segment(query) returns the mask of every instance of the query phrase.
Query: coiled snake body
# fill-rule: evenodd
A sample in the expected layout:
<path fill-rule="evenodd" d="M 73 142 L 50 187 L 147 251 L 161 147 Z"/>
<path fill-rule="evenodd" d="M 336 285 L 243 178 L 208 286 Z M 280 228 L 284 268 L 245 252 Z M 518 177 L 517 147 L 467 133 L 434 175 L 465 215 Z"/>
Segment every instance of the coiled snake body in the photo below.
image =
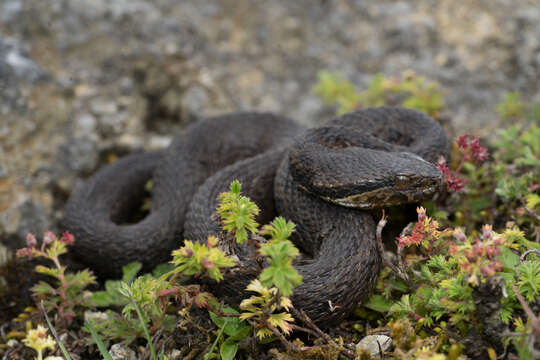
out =
<path fill-rule="evenodd" d="M 262 211 L 258 220 L 263 224 L 279 214 L 297 224 L 293 240 L 307 257 L 295 264 L 304 281 L 294 290 L 293 305 L 302 309 L 316 322 L 342 319 L 371 292 L 379 272 L 381 261 L 376 247 L 374 219 L 364 210 L 420 201 L 431 196 L 437 191 L 442 179 L 441 173 L 434 164 L 438 156 L 447 154 L 448 142 L 443 130 L 436 121 L 417 111 L 400 108 L 382 107 L 362 110 L 340 116 L 321 127 L 307 130 L 287 118 L 266 113 L 237 113 L 208 119 L 195 124 L 179 135 L 165 151 L 130 155 L 102 169 L 74 191 L 66 207 L 62 225 L 76 236 L 75 254 L 101 276 L 118 276 L 122 266 L 132 261 L 140 261 L 148 268 L 167 260 L 172 250 L 181 246 L 183 238 L 204 242 L 210 234 L 219 234 L 219 225 L 214 216 L 219 192 L 227 191 L 231 181 L 237 179 L 243 184 L 242 191 L 258 204 Z M 240 248 L 237 253 L 244 264 L 227 272 L 224 281 L 214 285 L 214 292 L 235 300 L 260 270 L 254 260 L 242 259 L 243 252 Z M 139 206 L 148 179 L 153 179 L 152 197 L 149 214 L 140 221 L 129 223 L 129 213 Z"/>

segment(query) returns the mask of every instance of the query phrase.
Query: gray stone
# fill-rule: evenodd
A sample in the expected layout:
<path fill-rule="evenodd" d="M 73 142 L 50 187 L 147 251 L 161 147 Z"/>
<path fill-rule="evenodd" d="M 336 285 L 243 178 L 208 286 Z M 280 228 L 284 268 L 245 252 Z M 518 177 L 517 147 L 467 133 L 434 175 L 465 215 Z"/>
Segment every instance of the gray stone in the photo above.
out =
<path fill-rule="evenodd" d="M 83 173 L 81 174 L 89 173 L 96 168 L 99 158 L 97 143 L 87 136 L 83 136 L 70 139 L 59 148 L 59 155 L 60 161 L 70 170 L 76 173 Z"/>
<path fill-rule="evenodd" d="M 392 340 L 389 336 L 383 335 L 368 335 L 359 342 L 356 347 L 369 351 L 370 355 L 373 357 L 379 356 L 382 350 L 383 354 L 391 349 L 392 345 Z"/>
<path fill-rule="evenodd" d="M 78 115 L 75 119 L 76 131 L 76 133 L 82 134 L 86 134 L 91 133 L 95 131 L 97 126 L 97 122 L 96 117 L 88 113 L 83 113 Z"/>
<path fill-rule="evenodd" d="M 203 116 L 209 100 L 206 90 L 202 87 L 197 85 L 195 85 L 188 88 L 183 94 L 181 104 L 184 109 L 190 114 L 198 116 Z"/>
<path fill-rule="evenodd" d="M 28 56 L 28 49 L 19 41 L 14 38 L 0 36 L 0 78 L 2 81 L 6 81 L 10 79 L 23 80 L 31 82 L 44 78 L 45 72 L 32 60 Z"/>
<path fill-rule="evenodd" d="M 125 345 L 120 343 L 111 346 L 109 352 L 113 360 L 137 360 L 137 357 L 135 351 L 134 351 Z"/>
<path fill-rule="evenodd" d="M 98 97 L 97 97 L 90 102 L 90 107 L 92 111 L 95 115 L 110 115 L 114 114 L 118 111 L 118 107 L 116 103 L 114 101 Z"/>
<path fill-rule="evenodd" d="M 4 245 L 12 249 L 17 249 L 26 246 L 26 237 L 28 233 L 32 233 L 39 237 L 46 231 L 51 229 L 51 221 L 44 207 L 30 200 L 27 200 L 19 206 L 3 213 L 0 218 L 0 233 L 4 232 L 8 234 Z M 15 232 L 9 231 L 9 228 L 16 228 Z M 9 221 L 9 225 L 5 223 Z"/>
<path fill-rule="evenodd" d="M 168 359 L 171 360 L 181 360 L 182 358 L 182 353 L 181 351 L 177 349 L 173 349 L 168 356 Z"/>
<path fill-rule="evenodd" d="M 8 175 L 8 169 L 7 164 L 3 151 L 2 147 L 0 145 L 0 179 L 2 178 L 6 178 Z"/>
<path fill-rule="evenodd" d="M 5 0 L 0 6 L 0 20 L 3 22 L 11 22 L 15 18 L 20 15 L 23 9 L 23 2 L 20 0 Z"/>

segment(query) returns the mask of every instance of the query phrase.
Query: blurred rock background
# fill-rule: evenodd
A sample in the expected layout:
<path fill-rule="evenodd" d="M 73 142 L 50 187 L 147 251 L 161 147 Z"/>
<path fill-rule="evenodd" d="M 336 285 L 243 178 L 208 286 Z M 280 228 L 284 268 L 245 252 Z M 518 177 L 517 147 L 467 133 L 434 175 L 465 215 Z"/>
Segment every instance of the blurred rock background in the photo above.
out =
<path fill-rule="evenodd" d="M 201 117 L 236 110 L 267 110 L 283 113 L 307 124 L 318 124 L 332 116 L 333 109 L 326 107 L 312 92 L 319 70 L 337 71 L 363 89 L 376 72 L 395 77 L 408 69 L 439 82 L 446 90 L 446 107 L 456 132 L 490 135 L 499 125 L 494 107 L 508 91 L 520 91 L 526 101 L 540 101 L 539 83 L 540 51 L 540 2 L 536 0 L 418 0 L 414 1 L 250 0 L 0 0 L 0 242 L 7 248 L 21 247 L 28 231 L 40 235 L 46 229 L 55 229 L 64 204 L 74 186 L 104 163 L 124 153 L 167 146 L 174 132 Z"/>

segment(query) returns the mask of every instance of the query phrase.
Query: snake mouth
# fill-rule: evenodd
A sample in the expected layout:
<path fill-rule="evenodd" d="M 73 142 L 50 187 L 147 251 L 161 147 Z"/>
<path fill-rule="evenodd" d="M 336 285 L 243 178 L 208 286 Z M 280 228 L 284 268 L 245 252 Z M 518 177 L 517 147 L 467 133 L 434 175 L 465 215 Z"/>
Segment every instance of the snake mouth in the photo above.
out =
<path fill-rule="evenodd" d="M 419 188 L 396 191 L 395 188 L 387 187 L 378 188 L 378 189 L 363 193 L 350 195 L 345 197 L 337 198 L 323 197 L 324 200 L 331 202 L 344 207 L 363 209 L 371 209 L 394 206 L 410 203 L 419 202 L 433 196 L 440 187 L 436 185 Z"/>
<path fill-rule="evenodd" d="M 324 200 L 344 207 L 362 209 L 373 209 L 393 206 L 411 203 L 420 202 L 431 197 L 440 189 L 442 182 L 442 175 L 440 172 L 428 177 L 413 175 L 398 174 L 392 179 L 388 179 L 384 182 L 363 184 L 358 184 L 354 186 L 339 188 L 326 189 L 326 192 L 299 185 L 302 190 L 318 197 Z"/>

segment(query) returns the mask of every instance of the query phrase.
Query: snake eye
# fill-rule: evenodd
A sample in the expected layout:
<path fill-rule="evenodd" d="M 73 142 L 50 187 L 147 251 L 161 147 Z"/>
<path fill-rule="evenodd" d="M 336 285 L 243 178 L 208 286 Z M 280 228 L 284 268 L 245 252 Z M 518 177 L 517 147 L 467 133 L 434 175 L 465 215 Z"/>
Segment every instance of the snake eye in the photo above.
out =
<path fill-rule="evenodd" d="M 410 186 L 411 178 L 409 175 L 404 174 L 397 174 L 394 179 L 395 185 L 396 186 L 400 188 L 403 187 L 407 187 L 409 184 Z"/>
<path fill-rule="evenodd" d="M 400 183 L 405 182 L 409 180 L 409 176 L 402 174 L 400 174 L 396 176 L 396 179 L 398 183 Z"/>

